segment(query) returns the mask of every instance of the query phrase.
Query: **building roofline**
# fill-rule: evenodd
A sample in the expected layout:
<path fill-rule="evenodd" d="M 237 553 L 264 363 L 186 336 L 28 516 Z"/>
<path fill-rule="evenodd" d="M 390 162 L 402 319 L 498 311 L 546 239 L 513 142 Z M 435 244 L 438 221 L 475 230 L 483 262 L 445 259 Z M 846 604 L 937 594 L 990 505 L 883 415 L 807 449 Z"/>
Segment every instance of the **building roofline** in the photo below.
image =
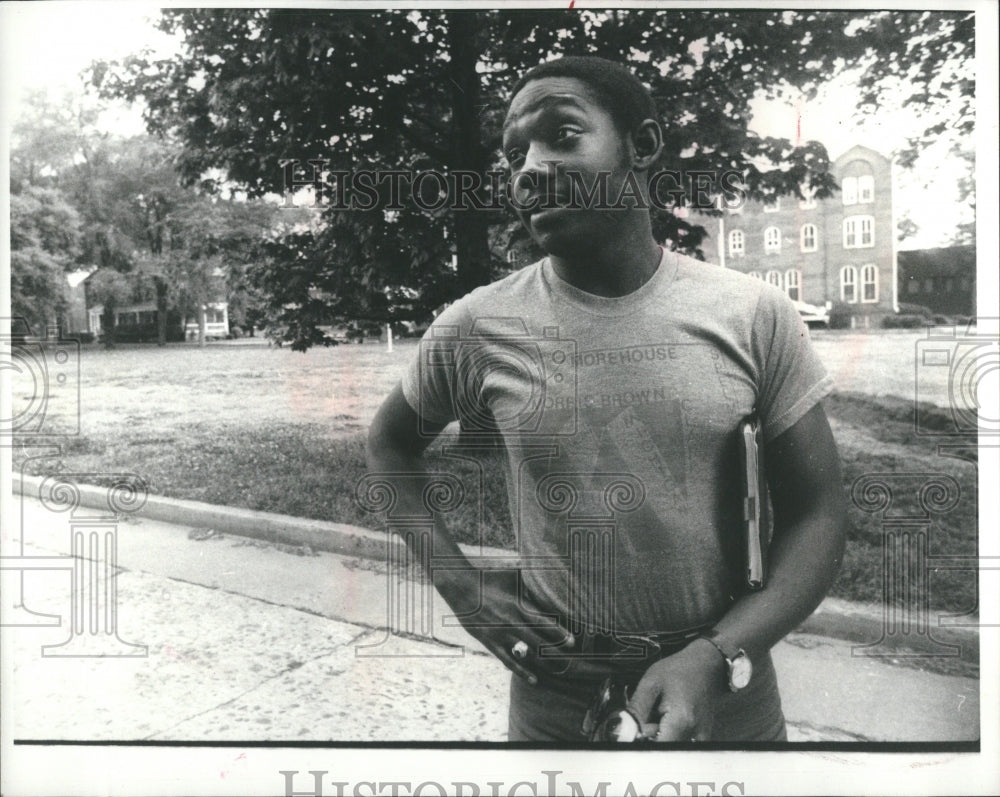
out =
<path fill-rule="evenodd" d="M 850 155 L 864 153 L 874 156 L 888 163 L 891 163 L 891 159 L 887 157 L 880 152 L 876 150 L 861 144 L 855 144 L 850 147 L 839 155 L 833 161 L 834 166 L 849 157 Z"/>

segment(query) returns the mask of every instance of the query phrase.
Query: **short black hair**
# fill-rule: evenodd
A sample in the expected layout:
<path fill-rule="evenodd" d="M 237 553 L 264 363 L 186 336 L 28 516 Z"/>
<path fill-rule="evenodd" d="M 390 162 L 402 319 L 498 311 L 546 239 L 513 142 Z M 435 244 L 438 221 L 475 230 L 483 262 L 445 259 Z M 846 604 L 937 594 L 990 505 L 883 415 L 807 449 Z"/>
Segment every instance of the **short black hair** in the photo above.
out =
<path fill-rule="evenodd" d="M 511 94 L 511 100 L 531 81 L 549 77 L 564 77 L 575 78 L 586 84 L 591 90 L 600 104 L 612 117 L 620 132 L 633 133 L 645 119 L 660 120 L 655 103 L 646 87 L 629 69 L 619 63 L 595 56 L 566 56 L 557 59 L 541 63 L 524 74 L 515 85 Z"/>

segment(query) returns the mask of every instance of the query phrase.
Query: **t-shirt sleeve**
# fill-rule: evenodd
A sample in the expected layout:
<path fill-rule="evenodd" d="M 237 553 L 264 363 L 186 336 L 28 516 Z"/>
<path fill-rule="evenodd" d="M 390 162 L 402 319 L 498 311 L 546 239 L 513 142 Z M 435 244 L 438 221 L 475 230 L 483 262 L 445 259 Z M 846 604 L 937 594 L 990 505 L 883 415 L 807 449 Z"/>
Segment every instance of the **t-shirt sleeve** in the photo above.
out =
<path fill-rule="evenodd" d="M 411 361 L 402 379 L 401 387 L 405 399 L 420 417 L 434 424 L 447 424 L 457 419 L 455 395 L 455 366 L 458 347 L 463 335 L 468 333 L 468 315 L 464 301 L 460 300 L 449 307 L 436 318 L 423 336 L 416 355 Z"/>
<path fill-rule="evenodd" d="M 790 428 L 832 390 L 833 382 L 820 361 L 811 343 L 808 329 L 792 302 L 780 290 L 764 285 L 759 299 L 754 319 L 752 334 L 752 346 L 759 374 L 757 408 L 762 423 L 765 442 L 771 440 Z"/>

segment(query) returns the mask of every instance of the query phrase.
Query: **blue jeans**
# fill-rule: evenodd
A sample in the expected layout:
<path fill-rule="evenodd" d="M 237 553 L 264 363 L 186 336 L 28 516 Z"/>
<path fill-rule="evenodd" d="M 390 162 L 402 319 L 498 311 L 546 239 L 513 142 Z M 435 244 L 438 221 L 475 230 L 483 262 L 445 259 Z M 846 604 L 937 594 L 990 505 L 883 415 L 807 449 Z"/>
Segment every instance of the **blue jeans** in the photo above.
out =
<path fill-rule="evenodd" d="M 529 742 L 534 741 L 587 742 L 581 730 L 584 717 L 600 682 L 591 681 L 566 681 L 557 685 L 541 682 L 534 687 L 518 676 L 511 676 L 509 723 L 509 741 Z M 727 692 L 717 700 L 711 741 L 785 741 L 787 736 L 772 658 L 768 655 L 754 663 L 753 677 L 746 688 L 736 693 Z"/>

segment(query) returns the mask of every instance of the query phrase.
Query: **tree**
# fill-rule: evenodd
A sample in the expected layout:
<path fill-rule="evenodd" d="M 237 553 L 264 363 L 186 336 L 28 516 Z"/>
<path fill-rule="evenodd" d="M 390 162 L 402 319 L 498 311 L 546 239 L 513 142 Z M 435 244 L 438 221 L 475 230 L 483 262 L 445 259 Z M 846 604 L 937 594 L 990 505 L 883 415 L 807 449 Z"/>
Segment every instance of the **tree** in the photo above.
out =
<path fill-rule="evenodd" d="M 11 307 L 13 315 L 23 317 L 35 333 L 43 333 L 47 325 L 55 323 L 67 306 L 67 272 L 71 270 L 78 250 L 80 234 L 80 219 L 63 194 L 56 189 L 28 185 L 10 196 L 11 231 Z"/>
<path fill-rule="evenodd" d="M 284 160 L 326 159 L 331 172 L 357 173 L 359 169 L 484 173 L 501 165 L 497 151 L 505 98 L 517 77 L 532 65 L 557 54 L 590 53 L 628 61 L 653 91 L 664 114 L 665 148 L 659 168 L 686 173 L 740 171 L 751 198 L 797 193 L 805 181 L 823 198 L 834 188 L 826 150 L 814 141 L 798 147 L 786 139 L 759 138 L 750 131 L 750 101 L 760 87 L 772 93 L 791 87 L 810 95 L 829 76 L 848 67 L 847 57 L 877 53 L 887 24 L 879 15 L 812 11 L 674 10 L 580 11 L 446 11 L 406 10 L 325 12 L 273 9 L 165 10 L 160 27 L 184 35 L 186 51 L 172 59 L 154 61 L 147 55 L 133 56 L 118 64 L 95 64 L 92 77 L 105 96 L 145 101 L 148 129 L 174 135 L 184 144 L 177 163 L 186 181 L 194 184 L 215 167 L 253 196 L 284 193 Z M 371 318 L 394 313 L 385 297 L 403 288 L 421 295 L 418 313 L 486 282 L 504 265 L 490 249 L 490 227 L 511 224 L 510 216 L 491 208 L 496 189 L 484 188 L 478 195 L 488 210 L 423 210 L 412 201 L 397 209 L 387 189 L 378 191 L 372 209 L 336 208 L 335 183 L 327 180 L 317 191 L 326 209 L 320 226 L 273 243 L 268 267 L 259 275 L 275 312 L 295 321 L 295 347 L 304 349 L 317 339 L 318 317 L 348 309 Z M 696 253 L 706 231 L 670 212 L 654 215 L 654 232 L 682 250 Z M 914 18 L 912 30 L 934 29 L 940 14 Z M 908 38 L 894 37 L 891 50 L 913 60 Z M 873 88 L 894 75 L 875 66 Z M 686 201 L 693 200 L 693 185 L 683 184 Z M 453 186 L 445 208 L 456 205 Z"/>
<path fill-rule="evenodd" d="M 942 137 L 949 139 L 957 153 L 971 140 L 975 125 L 975 16 L 973 12 L 897 11 L 869 15 L 858 21 L 854 35 L 847 37 L 841 57 L 860 71 L 858 86 L 861 91 L 859 113 L 871 113 L 884 106 L 918 107 L 924 126 L 909 136 L 906 146 L 897 153 L 897 161 L 905 168 L 912 167 L 924 149 Z"/>

